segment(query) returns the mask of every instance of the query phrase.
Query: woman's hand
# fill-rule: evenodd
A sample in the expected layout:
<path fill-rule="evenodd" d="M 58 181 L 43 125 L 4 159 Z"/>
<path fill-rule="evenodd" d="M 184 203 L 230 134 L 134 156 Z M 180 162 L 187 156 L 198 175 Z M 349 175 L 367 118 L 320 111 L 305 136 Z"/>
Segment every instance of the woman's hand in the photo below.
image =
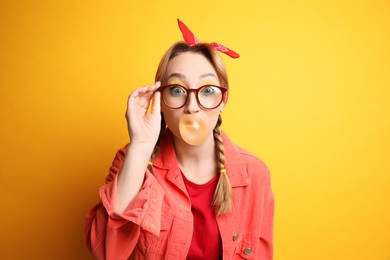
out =
<path fill-rule="evenodd" d="M 135 89 L 130 95 L 128 99 L 128 103 L 127 107 L 126 116 L 130 138 L 133 144 L 138 143 L 149 144 L 153 146 L 156 144 L 159 134 L 161 126 L 160 103 L 160 92 L 155 92 L 158 87 L 162 84 L 159 82 L 154 83 L 156 84 Z M 148 113 L 148 109 L 151 99 L 152 101 L 151 111 L 152 112 Z"/>

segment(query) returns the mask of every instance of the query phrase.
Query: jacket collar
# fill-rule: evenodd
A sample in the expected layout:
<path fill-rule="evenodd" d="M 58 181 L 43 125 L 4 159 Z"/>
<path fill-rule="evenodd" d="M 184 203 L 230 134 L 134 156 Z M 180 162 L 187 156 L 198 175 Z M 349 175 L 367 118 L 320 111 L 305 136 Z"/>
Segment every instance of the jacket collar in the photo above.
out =
<path fill-rule="evenodd" d="M 225 151 L 226 170 L 232 187 L 248 186 L 250 180 L 240 150 L 226 135 L 223 131 L 222 133 L 223 143 Z M 167 128 L 160 141 L 160 149 L 156 158 L 153 165 L 159 168 L 168 170 L 167 177 L 170 181 L 178 184 L 180 174 L 180 170 L 178 164 L 176 155 L 173 143 L 173 135 L 169 129 Z"/>

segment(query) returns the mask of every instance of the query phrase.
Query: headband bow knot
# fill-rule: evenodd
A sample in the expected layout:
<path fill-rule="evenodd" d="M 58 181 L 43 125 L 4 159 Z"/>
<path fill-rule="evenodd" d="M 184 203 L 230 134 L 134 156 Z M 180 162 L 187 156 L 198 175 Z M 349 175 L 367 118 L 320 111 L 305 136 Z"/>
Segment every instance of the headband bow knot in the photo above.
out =
<path fill-rule="evenodd" d="M 191 47 L 196 45 L 200 43 L 198 39 L 195 36 L 184 23 L 182 23 L 178 18 L 178 24 L 183 36 L 185 42 L 191 46 Z M 223 45 L 218 43 L 213 42 L 208 44 L 216 50 L 225 54 L 233 58 L 239 58 L 240 56 L 239 54 L 230 49 Z"/>

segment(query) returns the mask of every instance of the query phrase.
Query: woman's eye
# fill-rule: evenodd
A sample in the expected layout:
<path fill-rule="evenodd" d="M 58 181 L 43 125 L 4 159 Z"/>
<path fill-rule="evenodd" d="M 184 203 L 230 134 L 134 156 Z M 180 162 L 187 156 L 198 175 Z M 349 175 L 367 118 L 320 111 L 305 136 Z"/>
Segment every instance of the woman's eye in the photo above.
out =
<path fill-rule="evenodd" d="M 174 86 L 169 88 L 169 93 L 173 96 L 178 96 L 185 95 L 186 93 L 186 92 L 182 87 L 178 86 Z"/>
<path fill-rule="evenodd" d="M 213 95 L 215 93 L 215 89 L 213 87 L 209 86 L 206 87 L 205 87 L 201 90 L 201 94 L 206 96 Z"/>

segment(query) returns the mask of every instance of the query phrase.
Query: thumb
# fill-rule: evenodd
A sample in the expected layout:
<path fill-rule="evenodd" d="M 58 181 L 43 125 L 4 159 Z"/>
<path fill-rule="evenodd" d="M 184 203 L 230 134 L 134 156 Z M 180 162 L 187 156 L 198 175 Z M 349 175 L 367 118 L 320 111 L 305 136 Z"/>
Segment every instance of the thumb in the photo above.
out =
<path fill-rule="evenodd" d="M 161 106 L 161 99 L 160 101 L 161 93 L 158 91 L 156 91 L 153 96 L 151 111 L 151 114 L 155 115 L 159 115 L 160 114 Z"/>

